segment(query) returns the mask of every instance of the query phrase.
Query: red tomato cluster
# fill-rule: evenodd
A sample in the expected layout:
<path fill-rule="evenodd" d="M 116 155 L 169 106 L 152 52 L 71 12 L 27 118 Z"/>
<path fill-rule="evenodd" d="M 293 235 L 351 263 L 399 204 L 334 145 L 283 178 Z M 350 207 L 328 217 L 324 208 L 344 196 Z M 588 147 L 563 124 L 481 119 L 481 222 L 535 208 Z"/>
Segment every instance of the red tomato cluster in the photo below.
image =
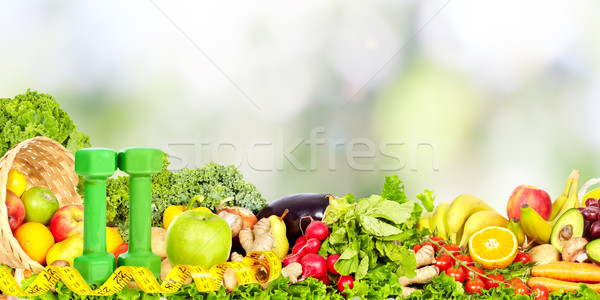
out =
<path fill-rule="evenodd" d="M 517 294 L 529 294 L 535 292 L 535 300 L 543 300 L 548 299 L 549 291 L 544 285 L 537 285 L 530 289 L 525 285 L 521 279 L 513 278 L 509 285 L 503 275 L 494 271 L 488 274 L 480 268 L 475 266 L 474 262 L 470 255 L 464 254 L 458 246 L 454 244 L 446 244 L 442 238 L 438 237 L 431 237 L 424 243 L 415 245 L 412 249 L 416 252 L 426 245 L 432 246 L 438 255 L 435 264 L 440 271 L 453 278 L 458 282 L 464 283 L 466 293 L 477 293 L 481 294 L 482 290 L 496 288 L 502 283 L 514 287 Z M 519 252 L 515 258 L 514 263 L 520 261 L 524 263 L 531 262 L 531 258 L 528 253 Z"/>

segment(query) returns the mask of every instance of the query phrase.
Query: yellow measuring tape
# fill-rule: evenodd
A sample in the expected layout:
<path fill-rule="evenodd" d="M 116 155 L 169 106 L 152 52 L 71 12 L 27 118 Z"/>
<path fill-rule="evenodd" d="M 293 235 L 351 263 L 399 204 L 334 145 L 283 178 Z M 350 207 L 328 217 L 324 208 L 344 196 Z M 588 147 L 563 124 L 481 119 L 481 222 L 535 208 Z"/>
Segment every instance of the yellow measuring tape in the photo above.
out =
<path fill-rule="evenodd" d="M 172 293 L 178 290 L 189 276 L 191 276 L 197 288 L 201 292 L 215 291 L 220 288 L 225 271 L 229 268 L 233 270 L 239 285 L 251 283 L 267 283 L 277 278 L 281 273 L 281 261 L 272 251 L 256 251 L 248 254 L 242 261 L 221 263 L 207 269 L 201 266 L 177 265 L 171 271 L 160 285 L 149 269 L 143 267 L 123 266 L 117 268 L 105 283 L 93 291 L 75 268 L 51 266 L 46 267 L 28 288 L 23 290 L 10 273 L 6 270 L 0 268 L 0 288 L 6 295 L 23 297 L 40 295 L 48 291 L 58 280 L 62 280 L 70 290 L 80 295 L 101 296 L 108 296 L 118 292 L 133 279 L 145 293 Z M 262 267 L 266 273 L 266 276 L 256 276 Z"/>

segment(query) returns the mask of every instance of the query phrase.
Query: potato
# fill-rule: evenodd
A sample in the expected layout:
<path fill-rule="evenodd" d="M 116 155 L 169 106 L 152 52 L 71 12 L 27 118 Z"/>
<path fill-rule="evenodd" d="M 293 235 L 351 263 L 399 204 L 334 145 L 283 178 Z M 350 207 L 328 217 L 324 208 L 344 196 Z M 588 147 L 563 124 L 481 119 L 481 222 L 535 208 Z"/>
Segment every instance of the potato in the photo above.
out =
<path fill-rule="evenodd" d="M 49 265 L 51 266 L 68 267 L 70 267 L 70 263 L 68 261 L 64 260 L 55 260 Z"/>
<path fill-rule="evenodd" d="M 553 262 L 560 261 L 560 255 L 558 251 L 555 247 L 550 244 L 544 244 L 533 247 L 528 253 L 533 261 L 538 263 L 540 265 L 547 264 Z"/>
<path fill-rule="evenodd" d="M 159 256 L 163 259 L 167 257 L 166 252 L 166 246 L 165 242 L 166 236 L 166 230 L 162 228 L 156 227 L 152 227 L 151 230 L 151 248 L 153 253 Z"/>

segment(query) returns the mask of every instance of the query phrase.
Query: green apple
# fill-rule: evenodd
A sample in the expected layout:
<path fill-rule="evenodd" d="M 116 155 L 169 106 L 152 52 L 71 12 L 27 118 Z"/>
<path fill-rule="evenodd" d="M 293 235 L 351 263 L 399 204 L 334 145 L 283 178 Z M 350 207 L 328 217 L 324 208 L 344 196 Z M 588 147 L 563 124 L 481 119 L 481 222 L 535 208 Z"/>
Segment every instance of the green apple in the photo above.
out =
<path fill-rule="evenodd" d="M 166 249 L 167 257 L 171 265 L 174 266 L 181 264 L 190 265 L 197 265 L 209 268 L 216 264 L 226 262 L 229 256 L 232 244 L 231 230 L 227 222 L 222 218 L 212 213 L 195 210 L 188 210 L 178 215 L 171 223 L 166 234 Z"/>
<path fill-rule="evenodd" d="M 59 203 L 54 194 L 44 187 L 33 187 L 26 190 L 21 197 L 26 212 L 24 222 L 38 222 L 47 225 L 49 224 L 53 215 L 59 208 Z"/>

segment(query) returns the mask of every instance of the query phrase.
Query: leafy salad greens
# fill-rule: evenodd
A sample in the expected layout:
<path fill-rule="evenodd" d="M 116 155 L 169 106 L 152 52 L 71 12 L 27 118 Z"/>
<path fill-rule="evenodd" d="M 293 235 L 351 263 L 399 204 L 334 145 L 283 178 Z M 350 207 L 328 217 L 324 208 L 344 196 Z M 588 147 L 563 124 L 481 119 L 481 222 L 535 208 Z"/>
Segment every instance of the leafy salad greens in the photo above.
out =
<path fill-rule="evenodd" d="M 341 198 L 330 197 L 330 204 L 326 210 L 322 221 L 332 229 L 329 237 L 323 244 L 319 253 L 325 256 L 329 254 L 341 254 L 335 265 L 336 270 L 343 275 L 354 274 L 356 280 L 364 279 L 369 272 L 387 263 L 392 263 L 397 269 L 391 270 L 396 276 L 415 277 L 416 262 L 413 251 L 405 245 L 416 243 L 429 232 L 420 231 L 415 228 L 416 223 L 423 210 L 419 203 L 407 199 L 402 182 L 397 176 L 386 177 L 385 182 L 381 195 L 374 195 L 354 201 L 354 196 L 351 194 Z M 434 198 L 431 191 L 427 191 L 418 197 L 426 208 L 432 209 Z"/>
<path fill-rule="evenodd" d="M 244 207 L 256 213 L 266 205 L 266 201 L 253 184 L 245 181 L 242 174 L 233 166 L 226 166 L 211 162 L 199 169 L 185 169 L 173 172 L 168 170 L 168 155 L 164 153 L 162 171 L 152 175 L 152 226 L 160 226 L 162 222 L 162 216 L 167 207 L 173 205 L 187 205 L 190 199 L 197 195 L 202 195 L 206 197 L 201 205 L 214 211 L 218 210 L 220 200 L 233 196 L 234 200 L 227 205 Z M 125 240 L 128 240 L 129 196 L 129 176 L 120 176 L 116 178 L 109 178 L 107 182 L 107 223 L 119 227 L 119 231 Z"/>
<path fill-rule="evenodd" d="M 61 144 L 72 153 L 74 153 L 81 148 L 90 147 L 89 137 L 78 130 L 67 113 L 60 108 L 59 105 L 52 96 L 28 90 L 25 94 L 15 96 L 13 99 L 7 98 L 0 98 L 0 157 L 4 155 L 8 150 L 20 142 L 38 136 L 45 136 L 54 140 Z"/>

